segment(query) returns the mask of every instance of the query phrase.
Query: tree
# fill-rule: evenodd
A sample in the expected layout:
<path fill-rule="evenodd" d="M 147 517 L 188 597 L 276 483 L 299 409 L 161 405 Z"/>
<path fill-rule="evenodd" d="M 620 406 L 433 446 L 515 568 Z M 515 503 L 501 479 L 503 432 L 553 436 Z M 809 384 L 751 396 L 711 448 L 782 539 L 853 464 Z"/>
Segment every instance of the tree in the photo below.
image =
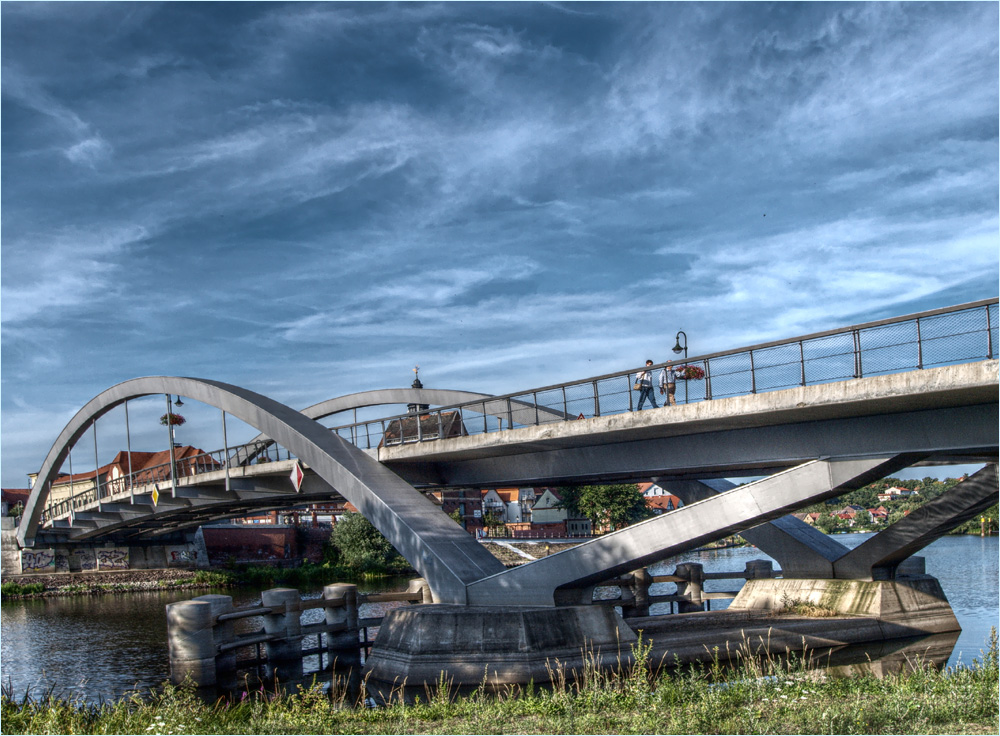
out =
<path fill-rule="evenodd" d="M 505 524 L 503 518 L 495 512 L 491 510 L 484 513 L 482 518 L 484 526 L 491 531 L 490 532 L 491 536 L 497 536 L 501 530 L 505 529 Z"/>
<path fill-rule="evenodd" d="M 559 506 L 566 509 L 571 513 L 589 518 L 595 530 L 602 529 L 613 531 L 646 518 L 652 515 L 636 484 L 618 484 L 559 488 L 559 493 L 562 499 Z"/>
<path fill-rule="evenodd" d="M 332 529 L 330 543 L 338 552 L 339 561 L 346 566 L 351 567 L 363 572 L 384 572 L 391 567 L 399 567 L 402 563 L 402 558 L 385 537 L 360 513 L 347 513 L 342 516 Z"/>

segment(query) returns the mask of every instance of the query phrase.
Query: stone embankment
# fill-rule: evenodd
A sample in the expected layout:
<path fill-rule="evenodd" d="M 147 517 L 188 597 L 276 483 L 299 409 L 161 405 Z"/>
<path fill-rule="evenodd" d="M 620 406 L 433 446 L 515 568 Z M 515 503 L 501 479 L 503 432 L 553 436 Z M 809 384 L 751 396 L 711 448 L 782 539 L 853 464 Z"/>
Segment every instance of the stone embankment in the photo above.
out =
<path fill-rule="evenodd" d="M 206 583 L 197 579 L 198 571 L 179 569 L 145 569 L 137 570 L 61 573 L 38 575 L 24 575 L 8 578 L 3 582 L 13 582 L 22 587 L 42 584 L 45 590 L 29 597 L 101 594 L 111 592 L 132 592 L 148 590 L 195 588 L 205 587 Z"/>

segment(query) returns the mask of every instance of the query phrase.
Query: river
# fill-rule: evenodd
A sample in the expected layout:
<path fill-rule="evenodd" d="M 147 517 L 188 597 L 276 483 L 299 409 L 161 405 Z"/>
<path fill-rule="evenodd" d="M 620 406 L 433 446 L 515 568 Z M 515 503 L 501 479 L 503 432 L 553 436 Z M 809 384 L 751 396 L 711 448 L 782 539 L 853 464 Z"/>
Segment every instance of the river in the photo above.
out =
<path fill-rule="evenodd" d="M 93 702 L 116 698 L 133 691 L 144 692 L 163 683 L 169 676 L 166 636 L 165 604 L 208 592 L 183 590 L 52 598 L 4 602 L 0 611 L 0 678 L 19 700 L 28 690 L 35 696 L 48 691 Z M 997 626 L 1000 613 L 1000 558 L 997 537 L 943 537 L 922 550 L 928 574 L 938 577 L 963 629 L 947 665 L 969 664 L 984 649 L 992 627 Z M 706 572 L 741 571 L 749 559 L 770 559 L 756 548 L 744 547 L 686 553 L 653 566 L 653 574 L 668 574 L 680 562 L 702 563 Z M 406 589 L 406 579 L 392 579 L 359 584 L 360 592 Z M 232 595 L 237 606 L 259 601 L 259 590 L 219 591 Z M 836 536 L 837 540 L 852 549 L 869 536 L 863 533 Z M 707 581 L 706 591 L 734 589 L 737 580 Z M 729 600 L 711 600 L 712 610 L 725 609 Z M 381 615 L 376 610 L 362 610 L 361 616 Z"/>

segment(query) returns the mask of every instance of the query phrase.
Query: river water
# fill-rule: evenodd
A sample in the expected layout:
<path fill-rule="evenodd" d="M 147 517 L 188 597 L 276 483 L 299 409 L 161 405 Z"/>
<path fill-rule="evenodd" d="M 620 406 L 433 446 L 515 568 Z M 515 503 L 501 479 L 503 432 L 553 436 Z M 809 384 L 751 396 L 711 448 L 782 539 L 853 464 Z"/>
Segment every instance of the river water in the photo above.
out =
<path fill-rule="evenodd" d="M 145 692 L 169 679 L 165 605 L 209 592 L 184 590 L 53 598 L 4 602 L 0 611 L 0 678 L 19 700 L 29 690 L 35 697 L 49 690 L 64 696 L 77 696 L 89 701 L 117 698 L 134 691 Z M 991 627 L 997 626 L 1000 613 L 1000 549 L 997 537 L 942 537 L 923 550 L 928 574 L 937 576 L 963 628 L 947 665 L 970 664 L 985 649 Z M 742 571 L 749 560 L 769 558 L 756 548 L 745 547 L 687 553 L 652 566 L 653 574 L 669 574 L 680 561 L 702 563 L 706 572 Z M 406 589 L 406 579 L 391 579 L 359 584 L 359 592 Z M 259 601 L 259 591 L 216 591 L 232 595 L 237 606 Z M 736 580 L 706 581 L 705 591 L 732 590 L 740 584 Z M 837 535 L 836 539 L 852 549 L 869 536 L 862 534 Z M 384 604 L 377 610 L 361 610 L 361 616 L 377 616 L 391 604 Z M 713 610 L 725 609 L 730 601 L 723 599 L 710 601 Z"/>

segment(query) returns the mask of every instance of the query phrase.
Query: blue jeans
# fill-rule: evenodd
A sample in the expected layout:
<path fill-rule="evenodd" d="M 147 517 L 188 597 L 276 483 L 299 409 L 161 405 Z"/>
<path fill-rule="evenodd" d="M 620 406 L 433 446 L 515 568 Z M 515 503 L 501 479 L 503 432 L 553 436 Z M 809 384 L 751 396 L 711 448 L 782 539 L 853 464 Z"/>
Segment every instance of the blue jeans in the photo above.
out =
<path fill-rule="evenodd" d="M 641 410 L 646 399 L 648 398 L 653 408 L 658 408 L 655 398 L 653 387 L 651 386 L 641 388 L 637 406 L 637 410 Z"/>

